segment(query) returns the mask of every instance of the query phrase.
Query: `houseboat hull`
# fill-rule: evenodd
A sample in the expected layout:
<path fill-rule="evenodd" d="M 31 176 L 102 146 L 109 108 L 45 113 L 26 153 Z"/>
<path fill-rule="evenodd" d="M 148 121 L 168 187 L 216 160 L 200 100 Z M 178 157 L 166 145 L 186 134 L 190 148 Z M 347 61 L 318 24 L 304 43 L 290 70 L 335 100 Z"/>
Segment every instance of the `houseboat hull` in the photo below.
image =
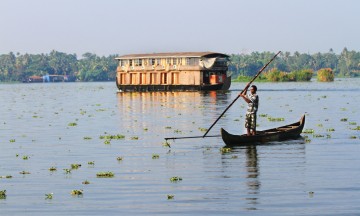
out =
<path fill-rule="evenodd" d="M 128 85 L 120 84 L 116 82 L 117 87 L 120 92 L 146 92 L 167 91 L 206 91 L 227 90 L 230 88 L 231 82 L 231 76 L 228 76 L 224 82 L 225 83 L 216 84 L 194 85 L 141 85 Z"/>

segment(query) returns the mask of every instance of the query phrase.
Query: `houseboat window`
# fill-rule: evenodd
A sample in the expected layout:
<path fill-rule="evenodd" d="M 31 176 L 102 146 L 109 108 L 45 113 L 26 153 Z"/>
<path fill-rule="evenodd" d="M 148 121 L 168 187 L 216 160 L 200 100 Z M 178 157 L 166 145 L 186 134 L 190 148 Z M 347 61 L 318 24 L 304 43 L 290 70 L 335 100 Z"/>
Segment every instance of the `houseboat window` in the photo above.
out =
<path fill-rule="evenodd" d="M 155 65 L 155 59 L 150 59 L 151 61 L 151 65 Z"/>
<path fill-rule="evenodd" d="M 159 57 L 157 60 L 156 58 L 157 64 L 158 65 L 162 64 L 161 63 L 161 59 Z"/>
<path fill-rule="evenodd" d="M 171 64 L 171 59 L 169 58 L 167 58 L 166 62 L 167 64 Z"/>
<path fill-rule="evenodd" d="M 178 58 L 178 64 L 181 65 L 182 63 L 182 58 Z"/>
<path fill-rule="evenodd" d="M 143 60 L 141 59 L 139 59 L 139 66 L 142 66 L 143 64 Z"/>
<path fill-rule="evenodd" d="M 177 65 L 177 59 L 175 58 L 171 59 L 173 60 L 173 65 Z"/>
<path fill-rule="evenodd" d="M 119 66 L 123 66 L 123 64 L 122 60 L 119 60 Z"/>
<path fill-rule="evenodd" d="M 135 66 L 139 66 L 139 59 L 135 59 L 134 62 Z"/>
<path fill-rule="evenodd" d="M 132 66 L 133 66 L 133 62 L 131 58 L 129 61 L 129 65 Z"/>

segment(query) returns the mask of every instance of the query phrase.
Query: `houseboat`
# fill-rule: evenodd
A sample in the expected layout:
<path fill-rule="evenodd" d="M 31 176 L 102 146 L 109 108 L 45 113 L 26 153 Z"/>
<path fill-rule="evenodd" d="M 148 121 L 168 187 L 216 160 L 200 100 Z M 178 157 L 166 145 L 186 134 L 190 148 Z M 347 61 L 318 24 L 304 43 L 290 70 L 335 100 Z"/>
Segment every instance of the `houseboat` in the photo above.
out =
<path fill-rule="evenodd" d="M 116 84 L 120 92 L 121 91 L 186 91 L 209 90 L 229 90 L 231 82 L 231 77 L 227 75 L 229 56 L 224 54 L 212 52 L 178 52 L 174 53 L 133 54 L 129 55 L 125 55 L 115 58 L 119 62 L 116 72 Z"/>

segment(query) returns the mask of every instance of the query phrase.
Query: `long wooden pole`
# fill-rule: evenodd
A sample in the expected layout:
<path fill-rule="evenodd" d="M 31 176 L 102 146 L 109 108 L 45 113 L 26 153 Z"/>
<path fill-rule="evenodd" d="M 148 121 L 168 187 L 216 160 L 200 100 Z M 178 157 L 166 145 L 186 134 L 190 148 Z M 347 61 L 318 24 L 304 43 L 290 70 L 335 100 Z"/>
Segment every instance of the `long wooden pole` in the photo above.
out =
<path fill-rule="evenodd" d="M 223 112 L 209 128 L 203 136 L 203 138 L 205 137 L 212 128 L 225 113 L 236 101 L 240 96 L 242 94 L 246 91 L 251 84 L 261 73 L 281 52 L 280 50 L 267 64 L 263 66 L 260 70 L 246 86 L 244 89 L 233 101 Z"/>
<path fill-rule="evenodd" d="M 205 138 L 202 136 L 191 136 L 189 137 L 172 137 L 164 138 L 166 141 L 170 139 L 171 140 L 179 139 L 183 139 L 198 138 Z M 211 135 L 209 136 L 205 136 L 208 137 L 219 137 L 222 135 Z"/>

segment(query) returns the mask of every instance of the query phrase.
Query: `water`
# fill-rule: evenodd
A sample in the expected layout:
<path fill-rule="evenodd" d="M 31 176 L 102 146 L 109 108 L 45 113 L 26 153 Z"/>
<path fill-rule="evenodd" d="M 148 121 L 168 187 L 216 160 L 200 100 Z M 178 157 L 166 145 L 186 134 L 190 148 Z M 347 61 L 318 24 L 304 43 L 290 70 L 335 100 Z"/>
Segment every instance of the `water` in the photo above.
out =
<path fill-rule="evenodd" d="M 0 131 L 0 176 L 13 176 L 0 179 L 0 190 L 6 190 L 7 199 L 0 199 L 0 215 L 102 215 L 129 214 L 166 215 L 170 214 L 193 215 L 233 215 L 237 214 L 256 215 L 360 215 L 360 130 L 352 130 L 360 124 L 359 106 L 360 102 L 360 79 L 338 79 L 332 83 L 257 83 L 260 100 L 259 114 L 285 118 L 284 122 L 269 122 L 266 117 L 258 117 L 258 129 L 266 129 L 298 121 L 302 115 L 306 114 L 306 129 L 313 129 L 315 134 L 303 134 L 303 139 L 246 147 L 237 147 L 228 153 L 221 153 L 219 149 L 225 146 L 220 138 L 170 140 L 170 148 L 163 145 L 165 137 L 201 136 L 244 87 L 245 83 L 233 83 L 230 92 L 133 93 L 117 93 L 113 82 L 95 83 L 11 84 L 0 84 L 1 112 Z M 244 133 L 245 103 L 240 98 L 211 131 L 208 135 L 217 135 L 221 126 L 233 134 Z M 126 136 L 124 140 L 111 140 L 108 145 L 99 136 L 121 134 Z M 116 175 L 112 178 L 97 178 L 96 173 L 110 171 Z M 67 173 L 62 169 L 69 169 L 72 164 L 82 164 L 79 169 Z M 83 190 L 83 196 L 71 196 L 71 190 Z M 176 176 L 181 177 L 183 181 L 171 182 L 170 178 Z M 53 199 L 45 199 L 45 194 L 53 193 Z M 56 167 L 58 171 L 50 172 L 49 167 Z M 152 159 L 153 154 L 159 155 L 159 159 Z M 174 195 L 173 199 L 168 199 L 167 195 Z M 82 184 L 87 179 L 91 184 Z M 123 161 L 117 161 L 117 157 L 122 157 Z M 31 174 L 20 174 L 23 170 Z M 68 125 L 76 122 L 76 126 Z M 93 161 L 94 165 L 87 164 Z"/>

